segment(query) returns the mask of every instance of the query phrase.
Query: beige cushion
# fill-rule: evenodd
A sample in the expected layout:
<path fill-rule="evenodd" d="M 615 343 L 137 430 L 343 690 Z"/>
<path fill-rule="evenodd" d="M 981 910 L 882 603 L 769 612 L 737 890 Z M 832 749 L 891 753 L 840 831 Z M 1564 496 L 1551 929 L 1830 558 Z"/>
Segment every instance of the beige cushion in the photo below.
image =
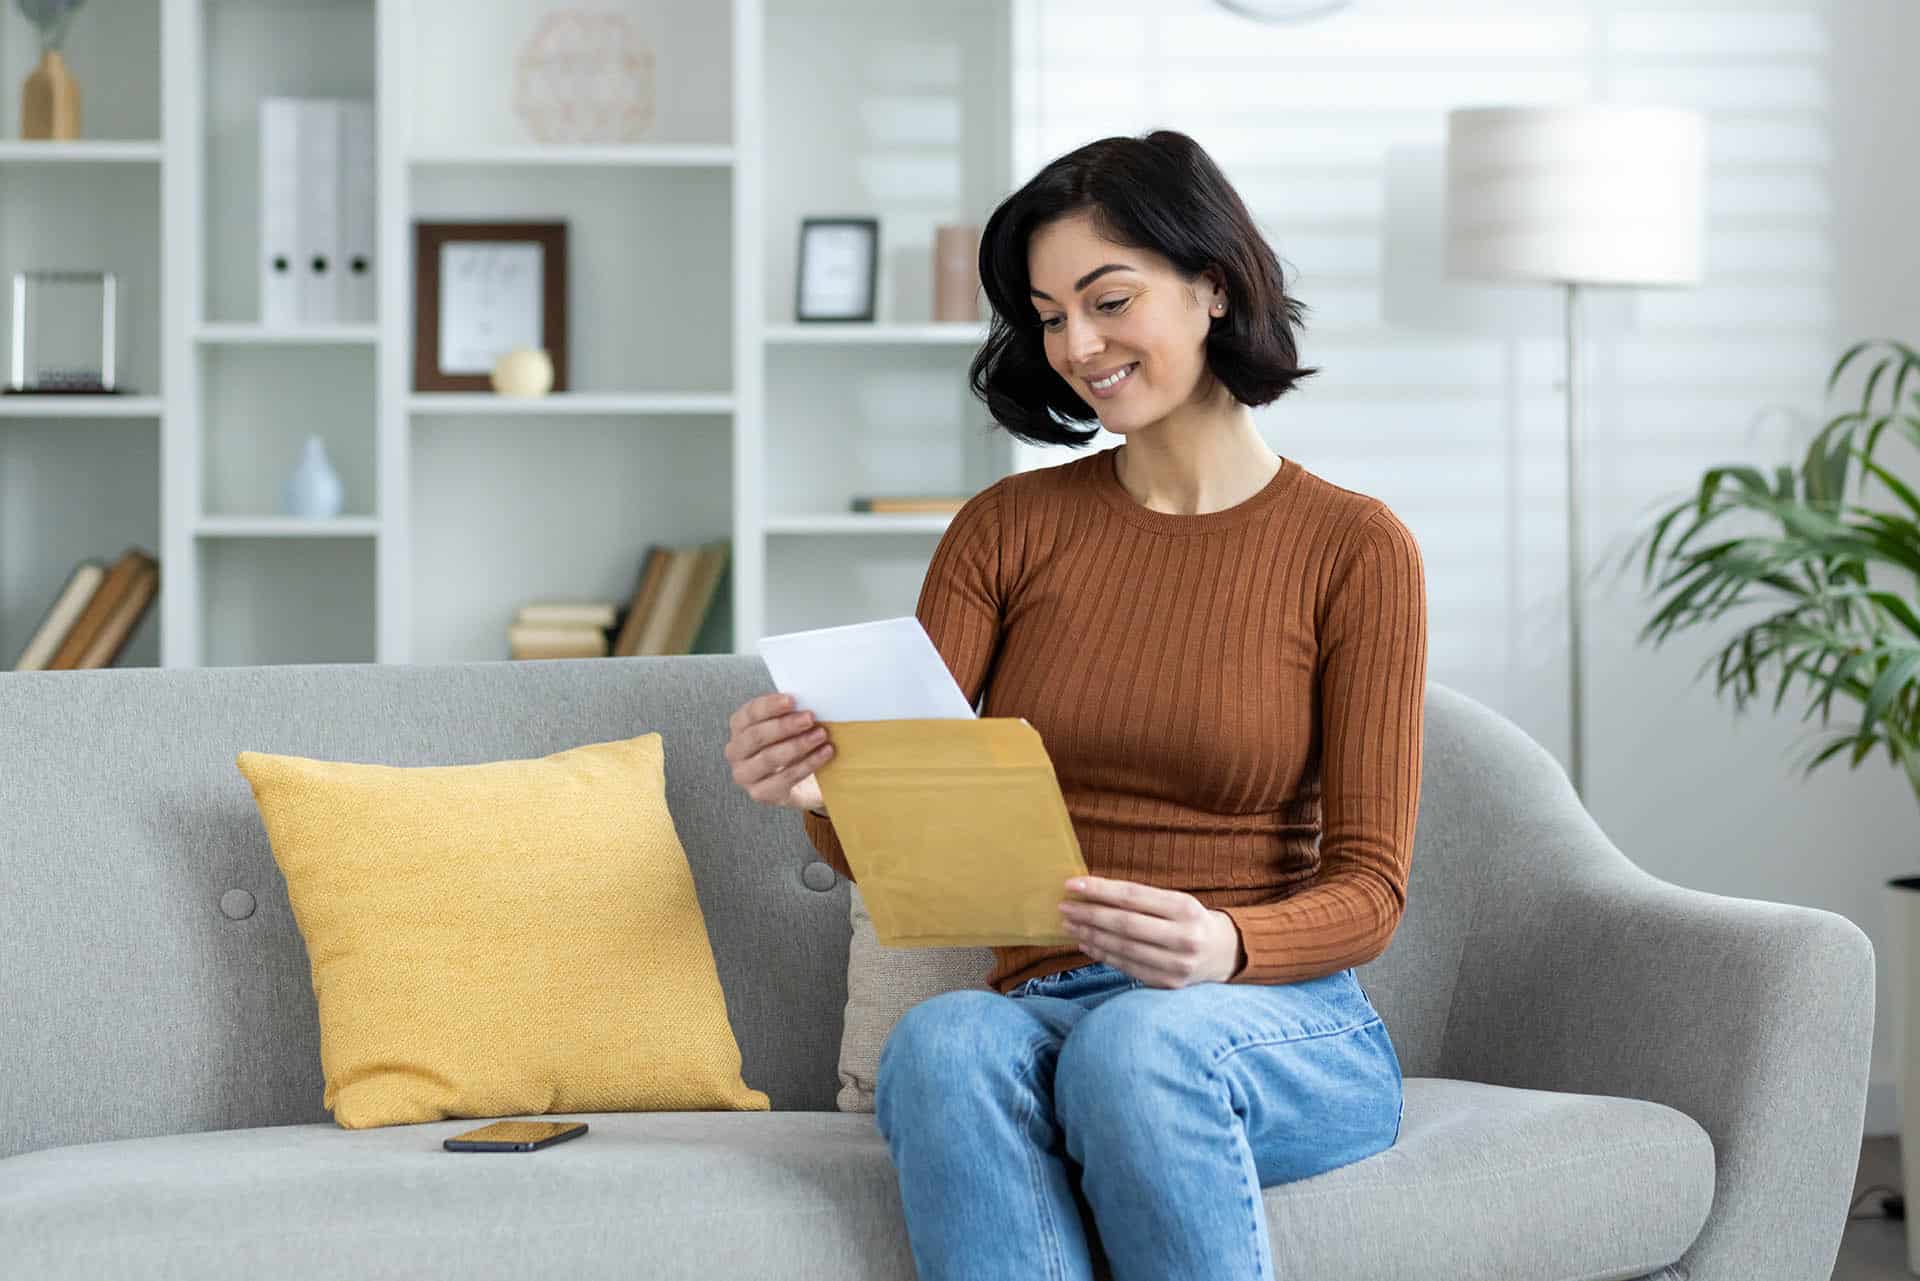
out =
<path fill-rule="evenodd" d="M 986 979 L 995 958 L 992 947 L 892 948 L 881 945 L 857 885 L 850 885 L 851 942 L 849 951 L 848 996 L 838 1071 L 841 1084 L 836 1103 L 840 1112 L 874 1112 L 874 1085 L 881 1050 L 896 1021 L 913 1005 L 945 991 L 973 988 L 987 989 Z"/>

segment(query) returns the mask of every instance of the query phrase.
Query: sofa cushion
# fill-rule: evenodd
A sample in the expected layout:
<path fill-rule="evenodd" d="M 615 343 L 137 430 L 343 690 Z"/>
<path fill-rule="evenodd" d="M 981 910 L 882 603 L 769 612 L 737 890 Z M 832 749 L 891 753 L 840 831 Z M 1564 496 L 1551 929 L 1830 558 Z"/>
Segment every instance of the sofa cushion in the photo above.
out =
<path fill-rule="evenodd" d="M 857 884 L 850 883 L 850 937 L 847 978 L 847 998 L 838 1068 L 840 1088 L 835 1101 L 840 1112 L 873 1113 L 878 1060 L 889 1033 L 908 1008 L 941 992 L 965 988 L 984 988 L 995 956 L 991 947 L 893 948 L 881 944 Z"/>
<path fill-rule="evenodd" d="M 47 1149 L 0 1161 L 0 1250 L 21 1276 L 135 1276 L 210 1281 L 368 1276 L 458 1276 L 476 1281 L 543 1275 L 590 1281 L 641 1276 L 913 1278 L 894 1168 L 870 1117 L 828 1112 L 718 1113 L 586 1114 L 587 1136 L 532 1153 L 445 1153 L 439 1143 L 468 1125 L 454 1121 L 350 1133 L 325 1124 L 209 1132 Z M 1678 1259 L 1702 1226 L 1714 1193 L 1714 1154 L 1706 1132 L 1682 1113 L 1655 1103 L 1603 1096 L 1555 1094 L 1435 1078 L 1409 1078 L 1402 1135 L 1394 1148 L 1338 1170 L 1263 1191 L 1276 1275 L 1392 1281 L 1519 1281 L 1638 1276 Z"/>
<path fill-rule="evenodd" d="M 590 744 L 538 758 L 453 766 L 394 767 L 242 751 L 236 761 L 252 789 L 308 955 L 318 1012 L 325 1105 L 341 1127 L 354 1129 L 440 1120 L 579 1111 L 769 1109 L 768 1096 L 747 1086 L 690 869 L 666 803 L 663 738 L 655 734 Z"/>

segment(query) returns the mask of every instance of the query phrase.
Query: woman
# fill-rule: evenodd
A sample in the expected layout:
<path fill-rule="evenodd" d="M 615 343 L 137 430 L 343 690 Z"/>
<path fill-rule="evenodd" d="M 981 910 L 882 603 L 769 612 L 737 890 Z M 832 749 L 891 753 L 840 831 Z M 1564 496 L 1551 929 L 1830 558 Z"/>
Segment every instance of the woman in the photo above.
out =
<path fill-rule="evenodd" d="M 1093 142 L 1056 160 L 1001 204 L 984 227 L 979 267 L 994 318 L 970 380 L 1002 428 L 1030 442 L 1085 444 L 1090 416 L 1125 441 L 1119 448 L 999 480 L 958 511 L 931 559 L 916 612 L 969 700 L 985 692 L 984 716 L 1025 716 L 1046 742 L 1092 876 L 1063 886 L 1062 925 L 1078 945 L 998 947 L 987 990 L 949 991 L 910 1008 L 888 1037 L 878 1068 L 875 1117 L 894 1162 L 920 1278 L 1088 1278 L 1103 1255 L 1116 1278 L 1264 1278 L 1273 1275 L 1260 1187 L 1309 1177 L 1371 1156 L 1396 1142 L 1404 1104 L 1398 1055 L 1353 970 L 1385 950 L 1404 908 L 1420 776 L 1427 633 L 1422 560 L 1412 535 L 1381 501 L 1335 486 L 1267 448 L 1251 415 L 1313 371 L 1296 367 L 1300 304 L 1284 294 L 1278 261 L 1220 170 L 1188 136 L 1160 131 Z M 806 712 L 774 693 L 737 710 L 727 751 L 735 780 L 757 801 L 796 808 L 822 858 L 852 878 L 812 773 L 833 750 Z"/>

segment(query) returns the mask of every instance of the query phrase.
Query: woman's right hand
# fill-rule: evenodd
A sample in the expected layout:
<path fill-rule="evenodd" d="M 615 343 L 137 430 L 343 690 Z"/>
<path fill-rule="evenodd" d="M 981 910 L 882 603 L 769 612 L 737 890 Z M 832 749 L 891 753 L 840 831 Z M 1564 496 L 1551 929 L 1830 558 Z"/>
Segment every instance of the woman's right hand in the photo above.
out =
<path fill-rule="evenodd" d="M 815 726 L 811 711 L 795 711 L 793 696 L 776 692 L 751 699 L 732 714 L 725 756 L 732 765 L 732 778 L 756 802 L 783 807 L 824 811 L 826 807 L 813 771 L 831 756 L 832 748 L 824 728 Z"/>

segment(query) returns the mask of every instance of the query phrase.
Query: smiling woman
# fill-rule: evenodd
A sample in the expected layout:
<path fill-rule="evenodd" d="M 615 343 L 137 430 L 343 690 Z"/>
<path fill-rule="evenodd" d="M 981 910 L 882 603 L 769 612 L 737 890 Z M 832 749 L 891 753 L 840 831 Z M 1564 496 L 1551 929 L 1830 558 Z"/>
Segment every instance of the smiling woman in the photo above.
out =
<path fill-rule="evenodd" d="M 1001 204 L 984 226 L 979 273 L 994 314 L 969 379 L 1002 428 L 1028 442 L 1084 446 L 1103 428 L 1126 438 L 1122 447 L 1001 478 L 955 513 L 931 559 L 915 612 L 968 702 L 985 717 L 1022 717 L 1044 738 L 1090 875 L 1062 886 L 1063 944 L 999 946 L 984 990 L 948 990 L 911 1006 L 888 1033 L 874 1075 L 875 1119 L 894 1161 L 920 1277 L 1086 1276 L 1102 1250 L 1119 1276 L 1252 1278 L 1272 1275 L 1260 1189 L 1362 1161 L 1396 1143 L 1405 1102 L 1396 1050 L 1354 969 L 1384 951 L 1404 913 L 1420 784 L 1427 638 L 1423 562 L 1411 532 L 1382 501 L 1326 481 L 1269 448 L 1252 415 L 1304 378 L 1294 337 L 1304 307 L 1285 292 L 1279 260 L 1214 162 L 1187 135 L 1163 131 L 1097 140 L 1056 159 Z M 735 781 L 794 806 L 813 748 L 742 715 Z M 801 821 L 823 860 L 853 879 L 831 817 L 809 812 Z"/>

